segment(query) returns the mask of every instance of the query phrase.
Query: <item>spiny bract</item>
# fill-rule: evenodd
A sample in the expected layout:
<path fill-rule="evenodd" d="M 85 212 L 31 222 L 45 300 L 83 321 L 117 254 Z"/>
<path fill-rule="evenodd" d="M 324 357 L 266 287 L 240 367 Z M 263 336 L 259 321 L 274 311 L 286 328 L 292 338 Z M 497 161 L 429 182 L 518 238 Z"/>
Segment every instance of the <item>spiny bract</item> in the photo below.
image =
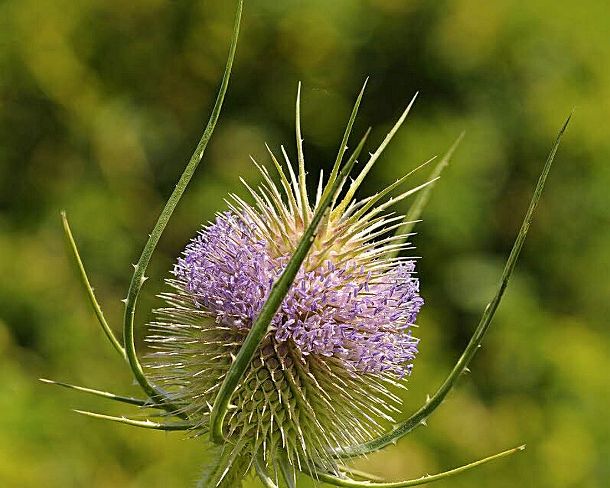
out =
<path fill-rule="evenodd" d="M 233 465 L 246 467 L 259 455 L 274 472 L 278 457 L 285 456 L 292 469 L 313 473 L 320 469 L 340 475 L 332 455 L 335 448 L 368 442 L 383 431 L 381 422 L 392 422 L 401 400 L 390 389 L 411 370 L 419 341 L 410 332 L 422 303 L 413 258 L 393 257 L 402 249 L 411 248 L 402 234 L 393 235 L 404 217 L 383 213 L 391 202 L 376 206 L 381 194 L 358 202 L 353 201 L 354 184 L 325 217 L 310 250 L 231 401 L 232 405 L 225 426 L 225 435 L 238 461 Z M 158 320 L 150 325 L 149 341 L 157 350 L 149 363 L 156 371 L 155 380 L 173 394 L 200 433 L 207 432 L 212 406 L 223 379 L 277 279 L 281 275 L 324 193 L 321 175 L 315 205 L 308 202 L 304 179 L 299 182 L 286 156 L 291 182 L 273 156 L 282 186 L 281 193 L 264 167 L 259 167 L 264 182 L 257 190 L 249 189 L 255 203 L 251 205 L 233 194 L 229 212 L 221 213 L 192 240 L 173 269 L 172 292 L 162 295 L 168 306 L 156 312 Z"/>

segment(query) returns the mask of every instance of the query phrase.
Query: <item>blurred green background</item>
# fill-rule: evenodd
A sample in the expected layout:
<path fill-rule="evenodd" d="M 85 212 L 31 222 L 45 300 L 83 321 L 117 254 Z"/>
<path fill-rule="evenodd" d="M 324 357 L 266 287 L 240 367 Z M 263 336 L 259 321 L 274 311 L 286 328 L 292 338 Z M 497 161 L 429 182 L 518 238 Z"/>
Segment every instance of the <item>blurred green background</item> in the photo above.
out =
<path fill-rule="evenodd" d="M 425 308 L 420 317 L 421 350 L 405 399 L 405 415 L 415 410 L 440 383 L 465 344 L 493 290 L 548 149 L 567 114 L 575 107 L 576 114 L 562 145 L 515 276 L 471 373 L 462 381 L 425 428 L 357 466 L 395 480 L 445 469 L 526 442 L 528 451 L 434 486 L 443 487 L 603 487 L 610 478 L 610 338 L 610 190 L 610 8 L 606 0 L 557 1 L 409 0 L 246 0 L 242 37 L 223 115 L 199 171 L 159 246 L 139 308 L 138 323 L 146 323 L 172 261 L 199 226 L 225 207 L 223 197 L 232 190 L 244 195 L 238 175 L 254 183 L 259 179 L 248 155 L 267 163 L 264 141 L 276 149 L 283 142 L 294 155 L 293 111 L 297 82 L 303 81 L 303 123 L 307 160 L 312 176 L 331 165 L 353 100 L 366 76 L 371 77 L 356 134 L 374 125 L 370 148 L 378 143 L 416 90 L 422 93 L 409 119 L 368 179 L 362 195 L 376 191 L 432 155 L 443 153 L 464 129 L 467 136 L 434 193 L 416 238 Z M 206 122 L 228 48 L 234 2 L 215 0 L 5 0 L 0 3 L 0 461 L 1 487 L 191 487 L 205 456 L 204 444 L 181 435 L 144 431 L 77 416 L 70 407 L 122 414 L 130 409 L 38 383 L 36 378 L 47 377 L 128 394 L 137 394 L 129 374 L 99 330 L 65 250 L 58 211 L 66 208 L 91 278 L 110 323 L 118 328 L 130 273 L 148 233 Z"/>

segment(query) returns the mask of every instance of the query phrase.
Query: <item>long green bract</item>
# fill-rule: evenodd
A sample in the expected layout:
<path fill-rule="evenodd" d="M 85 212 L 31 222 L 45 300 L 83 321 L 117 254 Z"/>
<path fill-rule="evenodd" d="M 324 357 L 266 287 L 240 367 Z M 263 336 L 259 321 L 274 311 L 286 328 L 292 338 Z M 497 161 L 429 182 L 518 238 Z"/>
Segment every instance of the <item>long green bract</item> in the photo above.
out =
<path fill-rule="evenodd" d="M 347 478 L 341 478 L 325 473 L 316 473 L 317 478 L 321 481 L 341 487 L 354 488 L 403 488 L 427 484 L 433 482 L 445 479 L 472 469 L 487 463 L 510 455 L 524 450 L 526 446 L 522 445 L 479 460 L 444 472 L 433 475 L 426 475 L 417 479 L 395 482 L 380 482 L 358 481 Z"/>
<path fill-rule="evenodd" d="M 269 325 L 291 286 L 316 237 L 319 225 L 325 215 L 329 213 L 329 208 L 342 182 L 349 174 L 368 136 L 367 132 L 337 178 L 329 193 L 320 204 L 315 213 L 310 224 L 305 231 L 284 271 L 280 277 L 274 284 L 268 297 L 224 379 L 216 398 L 210 416 L 210 437 L 213 442 L 218 443 L 224 442 L 222 427 L 230 400 L 242 377 L 248 367 L 257 348 L 268 331 Z"/>
<path fill-rule="evenodd" d="M 296 481 L 296 475 L 295 471 L 292 466 L 291 466 L 285 453 L 282 453 L 279 458 L 278 463 L 283 478 L 287 488 L 297 488 Z"/>
<path fill-rule="evenodd" d="M 395 236 L 404 236 L 395 243 L 402 244 L 406 242 L 407 236 L 411 233 L 423 210 L 429 201 L 434 184 L 430 184 L 427 188 L 420 192 L 413 203 L 409 208 L 404 218 L 404 225 L 396 229 Z M 429 178 L 432 181 L 437 180 L 449 163 L 454 153 L 464 136 L 463 131 L 440 161 L 436 164 Z M 401 248 L 397 248 L 397 250 L 387 256 L 389 258 L 395 257 Z"/>
<path fill-rule="evenodd" d="M 209 120 L 201 138 L 190 160 L 163 209 L 144 247 L 138 263 L 134 266 L 135 270 L 127 294 L 123 326 L 124 332 L 124 345 L 128 361 L 135 378 L 146 394 L 153 400 L 164 405 L 166 409 L 180 417 L 184 417 L 171 402 L 166 394 L 148 381 L 136 353 L 134 339 L 134 325 L 136 304 L 138 296 L 145 279 L 145 272 L 155 249 L 166 226 L 202 158 L 204 152 L 216 125 L 227 89 L 236 50 L 240 27 L 241 16 L 243 8 L 243 0 L 239 0 L 235 20 L 234 28 L 227 62 L 219 90 Z"/>
<path fill-rule="evenodd" d="M 169 431 L 181 431 L 190 430 L 196 426 L 187 422 L 178 422 L 166 424 L 149 420 L 137 420 L 124 417 L 118 417 L 86 411 L 78 410 L 75 409 L 74 412 L 87 416 L 103 420 L 107 420 L 128 425 L 147 429 Z"/>
<path fill-rule="evenodd" d="M 336 179 L 343 159 L 355 120 L 368 82 L 368 76 L 364 82 L 359 94 L 354 105 L 340 145 L 336 159 L 331 171 L 328 181 L 321 196 L 321 200 L 325 197 L 330 190 Z"/>
<path fill-rule="evenodd" d="M 70 384 L 51 380 L 43 378 L 39 378 L 40 381 L 46 384 L 54 385 L 93 395 L 115 401 L 142 407 L 161 408 L 145 400 L 136 398 L 118 395 L 108 392 Z"/>
<path fill-rule="evenodd" d="M 225 481 L 222 486 L 228 488 L 235 485 L 231 482 L 230 486 L 228 483 L 236 480 L 227 480 L 226 477 L 233 467 L 237 466 L 235 463 L 238 456 L 243 448 L 244 441 L 242 440 L 235 445 L 231 444 L 226 444 L 223 446 L 212 446 L 212 458 L 210 466 L 208 466 L 203 476 L 199 481 L 197 485 L 198 488 L 214 488 L 220 486 L 223 481 Z"/>
<path fill-rule="evenodd" d="M 112 330 L 109 326 L 106 320 L 99 304 L 95 296 L 93 288 L 91 285 L 82 261 L 65 212 L 62 210 L 61 215 L 64 232 L 68 246 L 78 270 L 80 278 L 90 303 L 93 309 L 97 319 L 108 339 L 117 352 L 127 361 L 126 351 L 114 334 Z"/>
<path fill-rule="evenodd" d="M 333 214 L 340 215 L 344 212 L 355 195 L 356 191 L 364 180 L 366 176 L 400 128 L 404 122 L 414 104 L 418 94 L 417 92 L 413 97 L 408 105 L 392 128 L 386 136 L 375 152 L 371 154 L 369 160 L 365 165 L 356 178 L 351 183 L 342 201 L 333 210 Z"/>
<path fill-rule="evenodd" d="M 406 420 L 401 422 L 393 429 L 387 433 L 359 446 L 343 448 L 336 451 L 336 456 L 340 458 L 348 458 L 367 454 L 378 450 L 395 442 L 425 422 L 428 417 L 434 412 L 454 386 L 458 379 L 467 369 L 469 364 L 480 346 L 500 303 L 526 238 L 536 208 L 539 201 L 554 158 L 563 135 L 571 118 L 571 114 L 567 119 L 559 132 L 541 173 L 525 216 L 504 268 L 496 293 L 490 303 L 486 306 L 479 323 L 465 350 L 444 382 L 434 395 L 416 412 Z"/>
<path fill-rule="evenodd" d="M 341 472 L 346 476 L 348 475 L 352 477 L 361 478 L 366 481 L 377 482 L 383 482 L 383 478 L 367 472 L 351 467 L 343 465 L 339 465 L 338 467 Z"/>
<path fill-rule="evenodd" d="M 296 100 L 295 117 L 296 141 L 297 149 L 298 171 L 298 185 L 300 192 L 302 215 L 304 226 L 309 225 L 309 207 L 306 184 L 306 176 L 303 146 L 303 141 L 301 131 L 301 117 L 300 110 L 301 88 L 301 84 L 299 81 Z"/>

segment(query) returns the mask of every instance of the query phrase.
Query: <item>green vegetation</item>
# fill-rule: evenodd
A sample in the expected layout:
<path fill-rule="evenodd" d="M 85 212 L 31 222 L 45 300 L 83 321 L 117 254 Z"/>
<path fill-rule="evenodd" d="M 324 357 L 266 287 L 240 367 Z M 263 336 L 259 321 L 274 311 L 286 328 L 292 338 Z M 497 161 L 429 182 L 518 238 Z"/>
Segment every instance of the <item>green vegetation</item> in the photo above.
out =
<path fill-rule="evenodd" d="M 577 110 L 561 146 L 517 268 L 493 326 L 470 370 L 427 424 L 394 446 L 358 463 L 357 468 L 391 479 L 407 479 L 457 466 L 525 442 L 527 451 L 435 485 L 439 487 L 601 488 L 610 477 L 610 424 L 607 413 L 610 387 L 610 257 L 610 139 L 606 120 L 610 111 L 610 17 L 605 0 L 587 0 L 563 4 L 547 1 L 285 0 L 246 0 L 242 35 L 223 112 L 210 145 L 151 262 L 136 316 L 136 335 L 140 339 L 173 260 L 201 224 L 226 207 L 222 199 L 232 190 L 246 196 L 238 175 L 255 185 L 259 176 L 248 155 L 270 166 L 264 143 L 285 144 L 294 161 L 294 103 L 298 81 L 302 81 L 302 128 L 309 173 L 330 172 L 354 98 L 366 77 L 371 76 L 353 133 L 374 127 L 364 151 L 375 149 L 416 90 L 421 93 L 405 124 L 358 192 L 371 195 L 435 154 L 443 155 L 464 129 L 467 133 L 434 189 L 415 238 L 425 306 L 420 317 L 421 350 L 405 396 L 405 419 L 435 391 L 461 352 L 494 290 L 545 158 L 559 127 L 574 106 Z M 206 456 L 206 444 L 181 433 L 148 431 L 78 416 L 70 408 L 122 415 L 126 407 L 37 382 L 40 376 L 138 397 L 125 364 L 104 336 L 80 286 L 78 274 L 65 247 L 59 210 L 66 210 L 88 274 L 111 328 L 119 335 L 132 268 L 163 205 L 194 148 L 208 117 L 224 67 L 235 5 L 229 1 L 6 0 L 0 3 L 0 275 L 0 487 L 189 487 Z M 425 181 L 422 170 L 412 180 L 414 186 Z M 397 208 L 405 212 L 413 200 L 405 200 Z"/>

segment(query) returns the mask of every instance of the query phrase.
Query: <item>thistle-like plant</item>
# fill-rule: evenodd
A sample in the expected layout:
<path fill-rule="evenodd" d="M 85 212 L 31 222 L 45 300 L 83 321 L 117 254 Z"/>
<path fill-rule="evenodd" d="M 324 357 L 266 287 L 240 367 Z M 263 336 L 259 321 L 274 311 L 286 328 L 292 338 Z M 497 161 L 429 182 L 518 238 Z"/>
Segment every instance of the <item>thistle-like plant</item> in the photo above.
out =
<path fill-rule="evenodd" d="M 228 211 L 218 214 L 215 221 L 203 227 L 178 260 L 163 298 L 167 306 L 155 311 L 156 320 L 149 325 L 148 340 L 154 352 L 147 359 L 148 375 L 137 356 L 134 341 L 135 306 L 152 255 L 162 233 L 202 157 L 220 113 L 235 54 L 242 10 L 240 0 L 226 68 L 210 120 L 196 149 L 152 231 L 134 271 L 126 300 L 122 342 L 118 340 L 105 320 L 90 284 L 64 213 L 62 217 L 65 234 L 97 318 L 112 345 L 128 364 L 146 398 L 133 398 L 48 380 L 44 381 L 154 411 L 146 420 L 77 411 L 86 415 L 150 429 L 185 431 L 196 437 L 209 438 L 213 461 L 202 473 L 201 487 L 238 487 L 245 475 L 253 469 L 266 486 L 296 486 L 298 471 L 322 482 L 348 487 L 406 487 L 432 482 L 521 450 L 523 445 L 440 474 L 399 482 L 383 482 L 343 464 L 350 459 L 380 450 L 424 424 L 468 367 L 493 318 L 516 263 L 566 123 L 561 130 L 544 167 L 496 291 L 461 357 L 439 389 L 409 419 L 397 421 L 402 402 L 392 391 L 403 386 L 417 352 L 418 341 L 410 332 L 422 304 L 414 259 L 399 254 L 412 248 L 408 238 L 430 195 L 430 191 L 457 146 L 458 141 L 436 165 L 427 183 L 391 196 L 417 168 L 377 194 L 360 201 L 354 199 L 356 191 L 407 116 L 415 97 L 354 179 L 347 180 L 367 140 L 368 130 L 348 157 L 345 153 L 364 90 L 359 93 L 328 179 L 319 177 L 315 199 L 309 199 L 306 188 L 306 173 L 300 125 L 300 85 L 296 105 L 297 171 L 282 147 L 283 166 L 268 147 L 280 184 L 256 161 L 263 180 L 258 190 L 248 187 L 252 204 L 232 194 Z M 389 206 L 417 193 L 406 217 L 387 213 Z"/>

